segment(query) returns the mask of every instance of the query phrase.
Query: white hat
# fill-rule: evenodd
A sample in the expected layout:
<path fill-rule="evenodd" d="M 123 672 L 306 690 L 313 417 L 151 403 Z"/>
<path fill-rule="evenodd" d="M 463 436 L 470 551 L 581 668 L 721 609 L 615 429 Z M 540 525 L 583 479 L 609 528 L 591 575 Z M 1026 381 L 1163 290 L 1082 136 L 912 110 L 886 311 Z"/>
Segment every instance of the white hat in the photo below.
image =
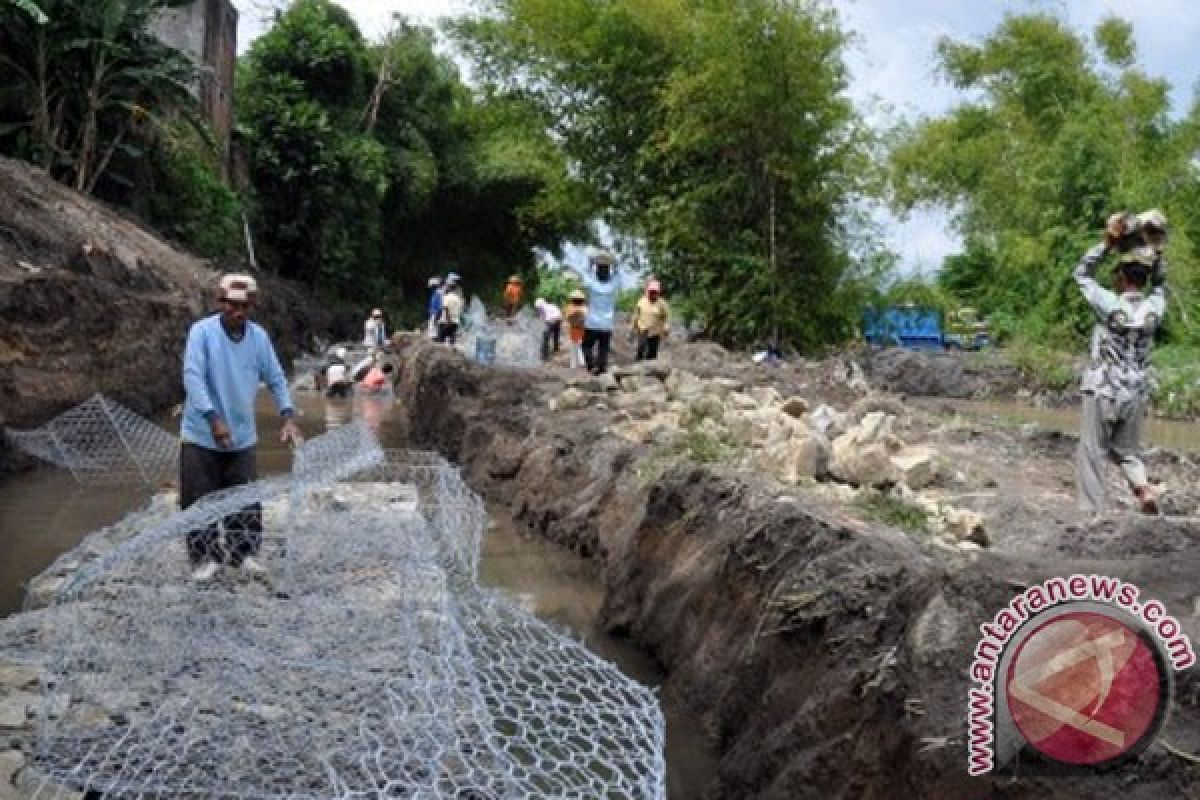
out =
<path fill-rule="evenodd" d="M 441 278 L 438 276 L 433 276 L 428 279 L 427 285 L 430 289 L 441 285 Z"/>
<path fill-rule="evenodd" d="M 256 298 L 257 292 L 257 283 L 253 277 L 243 274 L 230 273 L 223 276 L 220 281 L 220 299 L 236 302 L 250 302 Z"/>
<path fill-rule="evenodd" d="M 376 308 L 372 310 L 371 315 L 373 317 L 382 317 L 383 314 L 380 308 Z"/>

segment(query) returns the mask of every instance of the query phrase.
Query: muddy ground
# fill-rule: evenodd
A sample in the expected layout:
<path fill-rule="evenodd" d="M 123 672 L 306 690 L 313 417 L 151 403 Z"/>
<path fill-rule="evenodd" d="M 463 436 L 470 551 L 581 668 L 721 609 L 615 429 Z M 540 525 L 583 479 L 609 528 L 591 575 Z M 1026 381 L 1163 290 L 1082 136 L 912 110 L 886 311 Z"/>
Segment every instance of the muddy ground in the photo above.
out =
<path fill-rule="evenodd" d="M 1200 464 L 1165 452 L 1152 458 L 1152 471 L 1168 483 L 1170 516 L 1150 518 L 1121 510 L 1092 520 L 1074 511 L 1070 437 L 981 425 L 946 410 L 918 411 L 893 394 L 865 392 L 843 360 L 760 368 L 711 344 L 671 344 L 668 358 L 706 380 L 720 378 L 832 405 L 854 421 L 873 410 L 895 414 L 895 435 L 938 449 L 941 476 L 921 493 L 984 515 L 987 547 L 953 546 L 923 531 L 907 532 L 881 524 L 861 501 L 873 492 L 828 479 L 783 483 L 740 466 L 734 454 L 702 462 L 654 436 L 642 444 L 616 434 L 630 423 L 613 385 L 596 386 L 559 366 L 529 370 L 483 369 L 439 347 L 420 345 L 409 353 L 404 379 L 412 442 L 439 450 L 462 466 L 470 483 L 492 501 L 505 503 L 530 535 L 543 536 L 590 559 L 606 585 L 603 623 L 658 659 L 668 675 L 664 691 L 702 716 L 721 756 L 709 798 L 898 797 L 1099 798 L 1118 790 L 1137 798 L 1200 797 L 1200 768 L 1157 744 L 1127 763 L 1104 770 L 1066 770 L 1029 753 L 989 778 L 968 778 L 964 732 L 968 665 L 982 624 L 1024 587 L 1051 576 L 1097 572 L 1130 580 L 1171 608 L 1194 640 L 1200 637 L 1200 598 L 1195 577 L 1200 566 Z M 1162 738 L 1182 752 L 1200 752 L 1200 681 L 1195 668 L 1179 676 L 1174 711 Z M 590 398 L 583 407 L 551 411 L 571 383 Z"/>
<path fill-rule="evenodd" d="M 182 350 L 189 323 L 214 309 L 217 268 L 178 249 L 118 213 L 51 180 L 42 171 L 21 162 L 0 158 L 0 349 L 0 427 L 32 427 L 100 391 L 148 415 L 182 400 Z M 284 362 L 310 345 L 311 334 L 329 329 L 329 315 L 296 287 L 263 275 L 259 320 L 269 329 Z M 0 443 L 0 475 L 13 465 L 14 454 Z"/>

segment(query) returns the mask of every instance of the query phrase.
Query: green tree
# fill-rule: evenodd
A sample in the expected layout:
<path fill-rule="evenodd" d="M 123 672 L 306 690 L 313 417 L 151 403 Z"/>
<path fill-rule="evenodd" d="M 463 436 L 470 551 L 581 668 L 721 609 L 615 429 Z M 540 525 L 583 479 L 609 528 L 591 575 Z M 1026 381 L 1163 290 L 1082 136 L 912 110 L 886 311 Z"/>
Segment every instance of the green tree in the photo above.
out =
<path fill-rule="evenodd" d="M 180 115 L 201 127 L 192 90 L 197 73 L 189 57 L 159 41 L 149 30 L 150 20 L 163 6 L 182 5 L 184 0 L 43 0 L 36 6 L 23 0 L 0 5 L 0 108 L 6 121 L 0 128 L 0 150 L 33 161 L 78 190 L 91 193 L 106 179 L 129 181 L 129 177 L 111 172 L 116 162 L 134 163 L 155 131 Z"/>
<path fill-rule="evenodd" d="M 1098 240 L 1107 214 L 1122 209 L 1164 208 L 1175 224 L 1168 252 L 1177 297 L 1193 296 L 1196 180 L 1189 162 L 1195 149 L 1194 125 L 1170 121 L 1167 84 L 1138 70 L 1130 25 L 1116 18 L 1103 21 L 1094 32 L 1095 49 L 1054 14 L 1009 15 L 982 43 L 966 44 L 947 39 L 937 46 L 941 71 L 955 87 L 974 92 L 973 98 L 944 115 L 898 130 L 890 157 L 895 205 L 901 211 L 923 204 L 955 209 L 954 223 L 966 243 L 964 254 L 948 258 L 940 277 L 940 286 L 1009 327 L 1042 344 L 1075 346 L 1091 320 L 1071 277 L 1071 269 L 1087 247 Z"/>
<path fill-rule="evenodd" d="M 844 91 L 847 80 L 842 58 L 845 41 L 834 13 L 812 5 L 753 0 L 731 4 L 684 0 L 493 0 L 481 4 L 484 15 L 454 24 L 453 31 L 491 89 L 536 103 L 611 222 L 646 242 L 653 270 L 675 294 L 687 293 L 690 307 L 707 320 L 710 332 L 728 342 L 746 342 L 771 336 L 810 346 L 845 336 L 853 316 L 856 259 L 851 220 L 860 221 L 851 204 L 867 176 L 866 142 Z"/>
<path fill-rule="evenodd" d="M 478 287 L 500 280 L 499 276 L 533 264 L 533 246 L 555 247 L 563 234 L 581 229 L 590 206 L 579 202 L 564 159 L 539 121 L 517 98 L 473 95 L 462 83 L 454 62 L 435 53 L 433 32 L 397 17 L 389 34 L 377 44 L 366 43 L 347 12 L 328 0 L 298 0 L 252 48 L 239 69 L 239 114 L 249 134 L 255 218 L 263 240 L 264 263 L 345 302 L 399 303 L 402 296 L 423 298 L 426 276 L 453 268 Z"/>

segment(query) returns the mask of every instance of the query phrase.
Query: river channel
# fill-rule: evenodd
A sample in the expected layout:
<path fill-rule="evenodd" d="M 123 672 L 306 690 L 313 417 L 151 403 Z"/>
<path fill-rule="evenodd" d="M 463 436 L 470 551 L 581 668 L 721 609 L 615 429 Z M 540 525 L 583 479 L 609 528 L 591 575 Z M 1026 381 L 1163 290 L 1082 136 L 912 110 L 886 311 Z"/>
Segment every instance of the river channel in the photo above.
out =
<path fill-rule="evenodd" d="M 629 677 L 651 687 L 662 684 L 661 668 L 629 643 L 610 636 L 596 625 L 604 588 L 584 560 L 543 540 L 523 536 L 503 508 L 491 507 L 489 528 L 483 542 L 480 570 L 481 584 L 504 591 L 526 610 L 570 630 L 595 653 L 618 665 Z M 67 471 L 44 467 L 0 481 L 0 617 L 22 610 L 25 583 L 92 531 L 111 524 L 150 500 L 149 491 L 139 487 L 80 487 Z M 697 718 L 666 702 L 668 793 L 671 800 L 695 800 L 713 776 L 717 760 Z M 304 434 L 314 436 L 360 415 L 377 425 L 385 447 L 403 448 L 405 435 L 400 415 L 389 402 L 327 401 L 317 394 L 297 392 L 295 398 Z M 268 399 L 260 394 L 258 469 L 262 475 L 278 474 L 290 468 L 291 455 L 274 436 L 280 426 Z M 156 420 L 170 430 L 178 429 L 178 421 L 167 414 Z"/>

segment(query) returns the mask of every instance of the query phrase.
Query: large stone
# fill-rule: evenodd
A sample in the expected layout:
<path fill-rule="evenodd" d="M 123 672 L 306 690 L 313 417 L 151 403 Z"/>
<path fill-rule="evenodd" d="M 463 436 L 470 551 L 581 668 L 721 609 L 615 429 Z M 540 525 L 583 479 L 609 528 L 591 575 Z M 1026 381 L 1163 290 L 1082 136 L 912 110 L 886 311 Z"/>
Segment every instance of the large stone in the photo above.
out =
<path fill-rule="evenodd" d="M 938 475 L 937 453 L 933 448 L 926 446 L 914 446 L 904 448 L 890 458 L 895 467 L 898 480 L 910 489 L 917 490 L 924 488 L 934 482 Z"/>
<path fill-rule="evenodd" d="M 723 416 L 723 423 L 737 444 L 744 446 L 752 446 L 766 442 L 771 430 L 770 423 L 755 411 L 735 410 L 730 410 Z"/>
<path fill-rule="evenodd" d="M 800 419 L 809 412 L 809 404 L 804 398 L 797 396 L 792 396 L 781 402 L 779 410 L 795 418 Z"/>
<path fill-rule="evenodd" d="M 728 410 L 722 420 L 737 443 L 744 446 L 771 445 L 789 441 L 795 436 L 808 434 L 810 430 L 804 423 L 776 409 L 765 409 L 759 408 L 755 410 Z"/>
<path fill-rule="evenodd" d="M 826 472 L 829 456 L 829 443 L 822 435 L 810 431 L 808 434 L 785 441 L 772 444 L 757 454 L 752 461 L 753 466 L 784 483 L 795 484 L 821 476 Z"/>
<path fill-rule="evenodd" d="M 986 532 L 985 525 L 986 520 L 983 514 L 972 510 L 949 507 L 943 507 L 941 513 L 944 529 L 947 534 L 957 541 L 968 541 L 983 546 L 988 546 L 990 542 Z"/>
<path fill-rule="evenodd" d="M 864 445 L 879 442 L 891 434 L 895 416 L 881 412 L 871 412 L 863 416 L 857 426 L 847 431 L 846 436 L 850 436 L 858 443 Z"/>
<path fill-rule="evenodd" d="M 679 427 L 679 415 L 669 412 L 654 415 L 647 419 L 638 419 L 620 422 L 611 426 L 610 431 L 617 436 L 637 444 L 666 443 L 677 434 Z"/>
<path fill-rule="evenodd" d="M 812 428 L 833 439 L 845 432 L 848 423 L 847 415 L 826 404 L 822 404 L 807 414 L 807 421 Z"/>
<path fill-rule="evenodd" d="M 755 397 L 749 393 L 739 392 L 734 392 L 729 395 L 728 400 L 729 406 L 735 410 L 744 411 L 754 411 L 759 409 L 761 405 Z"/>
<path fill-rule="evenodd" d="M 849 434 L 844 434 L 833 442 L 829 471 L 837 480 L 857 486 L 867 486 L 882 487 L 894 484 L 897 480 L 896 471 L 891 459 L 887 446 L 881 442 L 862 445 L 849 438 Z"/>
<path fill-rule="evenodd" d="M 723 396 L 727 396 L 733 392 L 742 391 L 745 384 L 741 381 L 729 378 L 717 377 L 708 382 L 710 388 Z"/>
<path fill-rule="evenodd" d="M 706 388 L 705 383 L 692 373 L 677 369 L 671 371 L 664 384 L 671 400 L 689 400 L 704 392 Z"/>
<path fill-rule="evenodd" d="M 580 389 L 575 387 L 568 387 L 558 396 L 556 404 L 556 410 L 563 411 L 576 410 L 586 408 L 589 403 L 588 395 Z"/>
<path fill-rule="evenodd" d="M 751 387 L 747 393 L 756 401 L 759 406 L 766 407 L 775 407 L 783 404 L 783 398 L 779 392 L 773 387 L 767 386 Z"/>
<path fill-rule="evenodd" d="M 0 729 L 19 729 L 28 726 L 30 712 L 36 708 L 41 699 L 39 695 L 22 691 L 18 691 L 0 697 Z"/>
<path fill-rule="evenodd" d="M 38 685 L 40 677 L 40 670 L 32 666 L 7 662 L 0 662 L 0 690 L 4 690 L 34 688 Z"/>
<path fill-rule="evenodd" d="M 30 796 L 25 794 L 18 795 L 16 791 L 16 778 L 17 774 L 25 764 L 25 758 L 22 752 L 15 750 L 0 751 L 0 800 L 16 800 L 20 798 Z"/>
<path fill-rule="evenodd" d="M 872 412 L 863 417 L 861 422 L 833 441 L 830 473 L 839 480 L 861 486 L 886 486 L 897 483 L 897 472 L 890 457 L 900 443 L 890 431 L 894 417 L 878 412 Z"/>

